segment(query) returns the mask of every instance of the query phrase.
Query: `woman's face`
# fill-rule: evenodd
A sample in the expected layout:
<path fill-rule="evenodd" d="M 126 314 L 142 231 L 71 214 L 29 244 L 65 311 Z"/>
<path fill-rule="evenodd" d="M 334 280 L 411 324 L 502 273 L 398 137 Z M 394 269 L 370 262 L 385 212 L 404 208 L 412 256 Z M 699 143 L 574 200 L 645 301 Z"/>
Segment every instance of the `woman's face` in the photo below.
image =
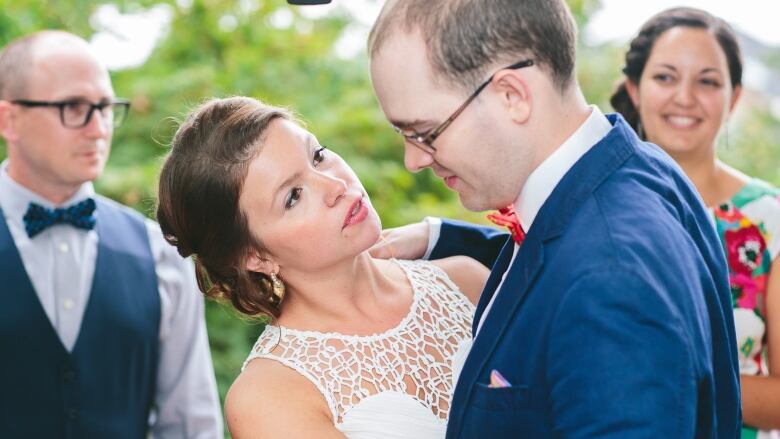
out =
<path fill-rule="evenodd" d="M 381 229 L 380 221 L 361 183 L 350 167 L 334 152 L 322 148 L 314 136 L 294 123 L 283 119 L 276 119 L 270 124 L 256 157 L 251 161 L 239 201 L 240 208 L 247 218 L 249 230 L 264 246 L 271 261 L 279 266 L 282 273 L 295 271 L 308 272 L 322 269 L 355 256 L 372 246 L 378 240 Z M 253 271 L 269 271 L 264 268 Z"/>
<path fill-rule="evenodd" d="M 628 90 L 634 104 L 638 109 L 647 140 L 660 146 L 672 155 L 677 156 L 712 150 L 721 127 L 725 122 L 739 95 L 739 88 L 732 89 L 726 56 L 713 34 L 704 29 L 676 27 L 663 32 L 655 42 L 637 87 L 629 81 Z"/>

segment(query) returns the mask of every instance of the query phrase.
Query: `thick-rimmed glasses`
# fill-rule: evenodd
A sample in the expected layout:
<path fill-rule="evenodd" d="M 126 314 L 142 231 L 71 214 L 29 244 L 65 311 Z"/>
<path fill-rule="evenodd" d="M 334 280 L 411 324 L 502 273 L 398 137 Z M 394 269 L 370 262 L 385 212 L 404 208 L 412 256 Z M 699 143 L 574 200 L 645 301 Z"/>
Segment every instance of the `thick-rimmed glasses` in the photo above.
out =
<path fill-rule="evenodd" d="M 437 150 L 432 144 L 442 133 L 465 109 L 493 79 L 497 73 L 503 70 L 513 70 L 528 67 L 534 65 L 534 61 L 531 58 L 505 67 L 497 71 L 481 84 L 476 89 L 458 109 L 448 118 L 441 124 L 432 131 L 427 134 L 420 134 L 410 130 L 406 130 L 393 126 L 394 130 L 420 149 L 429 154 L 432 154 Z"/>
<path fill-rule="evenodd" d="M 90 121 L 95 109 L 99 112 L 104 122 L 109 123 L 116 127 L 120 126 L 124 120 L 128 112 L 130 105 L 129 101 L 122 99 L 116 99 L 109 101 L 95 104 L 85 100 L 80 99 L 61 101 L 40 101 L 19 99 L 10 101 L 14 104 L 27 107 L 55 107 L 59 109 L 60 119 L 64 127 L 76 129 L 86 126 Z"/>

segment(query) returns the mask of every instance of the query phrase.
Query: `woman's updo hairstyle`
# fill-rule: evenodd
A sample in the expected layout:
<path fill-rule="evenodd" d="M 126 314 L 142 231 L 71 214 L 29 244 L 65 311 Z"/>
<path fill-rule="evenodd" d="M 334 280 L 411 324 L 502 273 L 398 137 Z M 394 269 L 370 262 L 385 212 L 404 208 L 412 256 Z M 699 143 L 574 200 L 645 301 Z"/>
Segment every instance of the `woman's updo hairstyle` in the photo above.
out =
<path fill-rule="evenodd" d="M 248 97 L 211 99 L 193 111 L 179 127 L 172 141 L 172 147 L 161 171 L 158 198 L 157 218 L 165 238 L 184 258 L 194 254 L 198 286 L 205 295 L 212 298 L 229 300 L 236 309 L 249 316 L 279 316 L 280 304 L 273 292 L 271 280 L 267 275 L 246 270 L 243 263 L 250 249 L 263 250 L 262 245 L 250 234 L 245 216 L 239 208 L 239 199 L 250 161 L 261 151 L 264 138 L 270 123 L 276 119 L 294 120 L 289 112 Z"/>
<path fill-rule="evenodd" d="M 639 132 L 641 137 L 645 137 L 641 131 L 639 114 L 632 101 L 626 88 L 626 81 L 630 80 L 633 84 L 638 85 L 654 44 L 660 35 L 670 29 L 677 27 L 687 27 L 707 30 L 715 36 L 726 57 L 729 71 L 732 88 L 741 85 L 743 65 L 741 51 L 734 31 L 727 22 L 700 9 L 685 7 L 677 7 L 660 12 L 651 18 L 643 25 L 638 34 L 630 43 L 630 47 L 625 56 L 625 65 L 622 71 L 625 75 L 618 85 L 610 99 L 611 106 L 625 118 L 635 131 Z"/>

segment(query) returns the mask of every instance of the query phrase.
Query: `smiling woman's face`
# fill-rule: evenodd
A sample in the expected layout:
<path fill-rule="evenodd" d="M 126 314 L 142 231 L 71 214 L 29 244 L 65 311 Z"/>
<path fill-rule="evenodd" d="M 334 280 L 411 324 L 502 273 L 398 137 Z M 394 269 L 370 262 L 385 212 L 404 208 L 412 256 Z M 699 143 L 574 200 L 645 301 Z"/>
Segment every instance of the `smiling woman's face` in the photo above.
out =
<path fill-rule="evenodd" d="M 732 89 L 726 55 L 713 34 L 703 29 L 683 27 L 676 27 L 663 32 L 655 42 L 637 87 L 628 83 L 628 90 L 634 104 L 638 109 L 647 140 L 660 146 L 674 156 L 699 153 L 714 148 L 716 138 L 738 97 L 739 89 Z"/>
<path fill-rule="evenodd" d="M 371 247 L 378 240 L 381 229 L 380 221 L 361 183 L 350 167 L 335 153 L 321 147 L 314 136 L 293 122 L 283 119 L 272 121 L 261 143 L 260 151 L 250 163 L 239 201 L 240 208 L 246 217 L 249 229 L 255 238 L 262 242 L 272 261 L 281 267 L 281 272 L 308 272 L 321 270 L 355 256 Z"/>

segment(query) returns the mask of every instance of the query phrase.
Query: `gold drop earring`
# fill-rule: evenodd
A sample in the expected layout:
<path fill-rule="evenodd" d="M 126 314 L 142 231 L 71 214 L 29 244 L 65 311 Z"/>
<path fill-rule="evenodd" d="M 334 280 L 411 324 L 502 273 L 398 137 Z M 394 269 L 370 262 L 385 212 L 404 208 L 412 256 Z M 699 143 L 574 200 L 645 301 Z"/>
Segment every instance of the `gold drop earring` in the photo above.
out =
<path fill-rule="evenodd" d="M 271 277 L 273 293 L 278 299 L 279 303 L 281 303 L 285 295 L 286 290 L 284 285 L 276 273 L 271 273 L 270 277 Z"/>

